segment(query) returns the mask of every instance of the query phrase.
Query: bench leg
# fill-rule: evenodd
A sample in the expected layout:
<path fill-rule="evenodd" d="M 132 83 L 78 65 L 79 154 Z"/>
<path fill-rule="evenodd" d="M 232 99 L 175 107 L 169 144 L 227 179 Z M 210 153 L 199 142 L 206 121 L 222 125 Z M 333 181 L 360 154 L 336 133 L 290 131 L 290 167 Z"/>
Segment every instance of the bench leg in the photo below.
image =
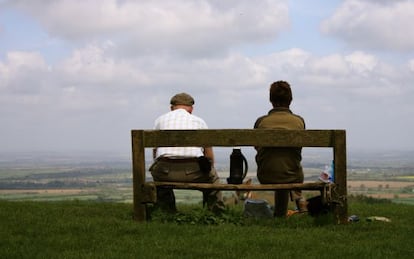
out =
<path fill-rule="evenodd" d="M 331 202 L 333 209 L 334 214 L 336 223 L 339 224 L 344 224 L 348 223 L 347 209 L 348 209 L 346 193 L 341 193 L 341 190 L 337 187 L 339 186 L 333 186 L 332 189 L 332 198 Z"/>

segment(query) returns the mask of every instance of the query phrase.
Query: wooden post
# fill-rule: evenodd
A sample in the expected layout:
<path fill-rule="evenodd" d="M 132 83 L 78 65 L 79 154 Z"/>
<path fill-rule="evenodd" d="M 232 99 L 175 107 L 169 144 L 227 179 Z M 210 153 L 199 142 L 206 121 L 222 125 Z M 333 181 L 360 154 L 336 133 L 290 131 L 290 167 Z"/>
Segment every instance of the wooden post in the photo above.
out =
<path fill-rule="evenodd" d="M 346 163 L 347 165 L 346 156 L 346 134 L 345 130 L 335 130 L 333 134 L 334 134 L 334 182 L 336 186 L 333 191 L 332 196 L 333 194 L 332 200 L 334 203 L 334 207 L 335 219 L 337 224 L 346 224 L 348 221 L 348 215 L 347 192 L 347 170 Z"/>
<path fill-rule="evenodd" d="M 145 182 L 145 150 L 143 140 L 143 130 L 135 130 L 131 132 L 132 142 L 132 158 L 133 180 L 133 214 L 134 220 L 139 221 L 146 221 L 146 205 L 142 203 L 143 194 L 142 189 Z"/>

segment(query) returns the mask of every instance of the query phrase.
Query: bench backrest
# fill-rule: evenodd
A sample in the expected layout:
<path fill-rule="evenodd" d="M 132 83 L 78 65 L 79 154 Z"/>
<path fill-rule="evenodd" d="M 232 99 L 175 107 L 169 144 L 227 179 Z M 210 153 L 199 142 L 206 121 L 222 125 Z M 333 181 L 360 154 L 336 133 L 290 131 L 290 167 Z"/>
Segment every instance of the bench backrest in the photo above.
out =
<path fill-rule="evenodd" d="M 208 129 L 206 130 L 132 130 L 132 145 L 133 161 L 139 163 L 138 167 L 145 170 L 145 154 L 144 149 L 149 147 L 186 146 L 260 146 L 285 147 L 329 147 L 333 148 L 333 157 L 336 177 L 346 172 L 346 135 L 345 130 L 285 130 L 263 129 Z"/>

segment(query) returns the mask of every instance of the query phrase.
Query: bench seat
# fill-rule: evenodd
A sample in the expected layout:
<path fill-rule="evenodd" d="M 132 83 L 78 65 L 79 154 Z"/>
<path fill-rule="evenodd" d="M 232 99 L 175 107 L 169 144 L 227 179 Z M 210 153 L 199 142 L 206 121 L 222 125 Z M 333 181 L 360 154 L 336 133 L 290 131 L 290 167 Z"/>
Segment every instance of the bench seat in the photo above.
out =
<path fill-rule="evenodd" d="M 331 191 L 336 185 L 332 183 L 316 182 L 299 183 L 279 184 L 224 184 L 220 183 L 216 184 L 208 183 L 194 183 L 172 182 L 146 182 L 142 187 L 142 193 L 143 197 L 141 203 L 155 203 L 157 199 L 156 194 L 156 188 L 176 189 L 195 190 L 211 190 L 234 191 L 264 191 L 287 190 L 309 190 L 320 191 L 323 203 L 327 203 L 332 200 L 331 195 Z"/>

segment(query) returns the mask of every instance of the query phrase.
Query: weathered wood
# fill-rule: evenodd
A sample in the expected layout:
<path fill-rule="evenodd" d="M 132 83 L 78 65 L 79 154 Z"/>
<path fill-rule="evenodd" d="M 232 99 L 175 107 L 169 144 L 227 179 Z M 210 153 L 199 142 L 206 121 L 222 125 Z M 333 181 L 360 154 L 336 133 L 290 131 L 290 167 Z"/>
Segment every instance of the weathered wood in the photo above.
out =
<path fill-rule="evenodd" d="M 279 190 L 298 190 L 296 189 L 305 190 L 321 190 L 325 188 L 329 184 L 321 182 L 303 183 L 276 184 L 222 184 L 200 183 L 194 183 L 172 182 L 154 182 L 146 184 L 152 184 L 159 187 L 175 189 L 181 189 L 204 190 L 236 190 L 234 191 L 243 190 L 255 190 L 266 191 L 278 189 Z"/>
<path fill-rule="evenodd" d="M 331 195 L 331 191 L 336 185 L 332 183 L 316 182 L 301 183 L 287 184 L 222 184 L 200 183 L 193 183 L 171 182 L 147 182 L 141 187 L 142 193 L 142 197 L 140 201 L 143 203 L 155 203 L 157 198 L 156 193 L 156 188 L 158 187 L 170 189 L 178 189 L 201 190 L 215 190 L 238 191 L 271 191 L 284 189 L 285 190 L 307 190 L 320 191 L 323 204 L 331 203 L 332 199 Z"/>
<path fill-rule="evenodd" d="M 141 189 L 145 182 L 145 151 L 144 144 L 143 131 L 137 131 L 132 138 L 132 156 L 133 178 L 133 196 L 134 214 L 133 216 L 135 220 L 140 221 L 146 221 L 146 207 L 143 203 L 143 193 Z"/>
<path fill-rule="evenodd" d="M 206 130 L 147 130 L 142 132 L 144 140 L 144 147 L 150 147 L 173 146 L 194 146 L 194 144 L 201 146 L 268 146 L 291 147 L 333 147 L 334 130 L 285 130 L 263 129 L 210 129 Z M 136 130 L 132 130 L 132 136 L 140 137 L 141 131 Z"/>
<path fill-rule="evenodd" d="M 155 186 L 154 182 L 147 182 L 141 186 L 141 189 L 142 197 L 140 201 L 142 203 L 156 203 L 157 199 L 156 184 Z"/>
<path fill-rule="evenodd" d="M 193 189 L 202 190 L 206 189 L 225 190 L 273 190 L 286 189 L 319 190 L 328 195 L 334 205 L 334 212 L 336 223 L 343 224 L 347 223 L 347 207 L 346 146 L 346 135 L 345 130 L 286 130 L 264 129 L 210 129 L 206 130 L 131 130 L 133 161 L 133 176 L 134 218 L 139 221 L 144 221 L 146 217 L 145 202 L 150 202 L 154 200 L 154 186 L 177 189 Z M 275 185 L 246 185 L 212 184 L 160 182 L 152 183 L 145 183 L 145 148 L 163 146 L 256 146 L 279 147 L 328 147 L 333 148 L 334 172 L 334 184 L 328 185 L 321 183 L 287 184 Z"/>
<path fill-rule="evenodd" d="M 333 196 L 334 214 L 336 218 L 337 223 L 341 223 L 344 224 L 348 222 L 347 212 L 348 208 L 347 201 L 347 186 L 346 147 L 346 136 L 345 131 L 334 131 L 334 146 L 333 150 L 334 160 L 334 182 L 337 184 L 333 190 Z"/>

